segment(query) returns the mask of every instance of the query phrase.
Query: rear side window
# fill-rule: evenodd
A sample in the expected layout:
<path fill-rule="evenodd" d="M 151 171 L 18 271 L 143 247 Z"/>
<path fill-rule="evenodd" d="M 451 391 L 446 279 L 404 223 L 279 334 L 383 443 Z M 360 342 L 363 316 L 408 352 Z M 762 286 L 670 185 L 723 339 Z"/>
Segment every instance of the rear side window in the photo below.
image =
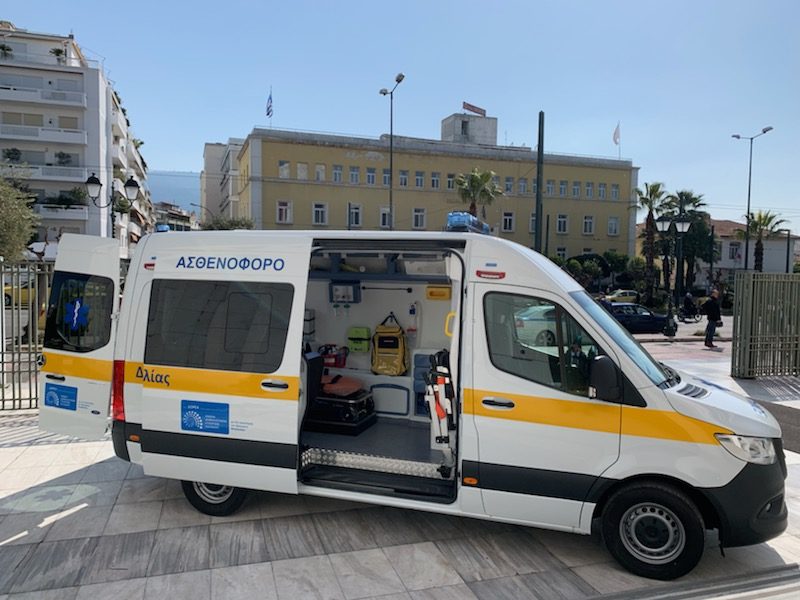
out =
<path fill-rule="evenodd" d="M 294 290 L 290 284 L 258 282 L 227 282 L 172 280 L 154 280 L 152 285 L 145 351 L 145 363 L 159 365 L 247 372 L 268 373 L 276 371 L 281 364 L 287 335 Z"/>
<path fill-rule="evenodd" d="M 91 275 L 57 271 L 54 275 L 49 304 L 45 332 L 44 347 L 82 353 L 88 352 L 104 347 L 109 343 L 111 332 L 111 317 L 113 306 L 114 282 L 108 278 Z"/>

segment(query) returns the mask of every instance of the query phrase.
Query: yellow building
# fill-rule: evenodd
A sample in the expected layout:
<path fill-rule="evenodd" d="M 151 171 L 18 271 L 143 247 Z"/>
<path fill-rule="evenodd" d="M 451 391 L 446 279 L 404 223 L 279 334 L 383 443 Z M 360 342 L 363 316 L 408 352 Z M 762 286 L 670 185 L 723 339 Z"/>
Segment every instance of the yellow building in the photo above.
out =
<path fill-rule="evenodd" d="M 256 128 L 247 137 L 238 156 L 239 184 L 239 204 L 236 216 L 251 218 L 258 229 L 389 229 L 389 180 L 390 140 L 388 134 L 376 139 Z M 478 215 L 492 227 L 492 233 L 532 248 L 535 219 L 536 153 L 527 147 L 496 146 L 496 118 L 457 114 L 442 121 L 442 141 L 394 136 L 393 145 L 394 178 L 392 196 L 395 230 L 442 230 L 449 211 L 466 210 L 454 186 L 457 175 L 476 168 L 495 171 L 503 195 Z M 543 175 L 543 249 L 547 255 L 569 257 L 584 253 L 611 250 L 631 255 L 635 246 L 635 194 L 638 170 L 630 161 L 545 153 Z"/>

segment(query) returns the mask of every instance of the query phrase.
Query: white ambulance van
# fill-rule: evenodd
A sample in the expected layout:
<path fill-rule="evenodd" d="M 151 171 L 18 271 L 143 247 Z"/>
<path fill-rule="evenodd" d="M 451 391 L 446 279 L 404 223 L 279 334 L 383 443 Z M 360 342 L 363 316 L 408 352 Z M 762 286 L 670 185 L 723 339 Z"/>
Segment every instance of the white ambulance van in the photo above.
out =
<path fill-rule="evenodd" d="M 141 239 L 121 296 L 117 241 L 65 234 L 60 243 L 47 318 L 40 410 L 41 428 L 86 439 L 100 439 L 110 426 L 116 455 L 143 467 L 145 474 L 181 480 L 188 500 L 203 513 L 225 516 L 239 507 L 248 489 L 314 495 L 590 534 L 595 521 L 611 554 L 632 573 L 667 580 L 687 574 L 702 558 L 705 530 L 717 529 L 723 547 L 756 544 L 779 535 L 788 526 L 783 484 L 786 473 L 779 423 L 754 402 L 679 373 L 655 360 L 578 284 L 546 258 L 518 244 L 476 233 L 220 231 L 159 233 Z M 311 418 L 337 375 L 355 379 L 363 414 L 342 412 L 338 427 Z M 403 365 L 392 375 L 375 368 L 375 351 L 394 345 L 370 337 L 391 312 L 402 327 Z M 357 351 L 343 352 L 353 331 L 360 331 Z M 314 353 L 321 345 L 340 349 L 328 357 Z"/>

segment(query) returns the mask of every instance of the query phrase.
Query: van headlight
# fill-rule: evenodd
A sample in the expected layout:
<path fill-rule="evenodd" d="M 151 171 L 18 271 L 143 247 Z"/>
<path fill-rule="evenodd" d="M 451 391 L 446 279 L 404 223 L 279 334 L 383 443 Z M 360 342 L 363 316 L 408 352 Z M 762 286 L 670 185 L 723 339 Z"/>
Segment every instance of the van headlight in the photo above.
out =
<path fill-rule="evenodd" d="M 776 454 L 773 442 L 771 438 L 741 436 L 737 435 L 717 434 L 714 436 L 724 448 L 735 457 L 747 462 L 758 464 L 767 465 L 772 464 L 776 462 Z"/>

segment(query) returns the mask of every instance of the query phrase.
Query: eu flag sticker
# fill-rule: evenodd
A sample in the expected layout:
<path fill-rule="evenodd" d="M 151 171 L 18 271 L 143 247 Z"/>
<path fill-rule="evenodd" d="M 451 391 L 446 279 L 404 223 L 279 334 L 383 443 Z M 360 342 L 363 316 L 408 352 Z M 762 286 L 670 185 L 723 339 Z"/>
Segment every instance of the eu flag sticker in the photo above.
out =
<path fill-rule="evenodd" d="M 76 411 L 77 407 L 77 387 L 73 387 L 47 383 L 45 385 L 45 393 L 44 404 L 48 406 L 67 410 Z"/>
<path fill-rule="evenodd" d="M 187 400 L 181 400 L 181 429 L 187 431 L 195 431 L 207 433 L 223 434 L 225 435 L 229 434 L 229 405 L 224 403 L 217 403 Z"/>

